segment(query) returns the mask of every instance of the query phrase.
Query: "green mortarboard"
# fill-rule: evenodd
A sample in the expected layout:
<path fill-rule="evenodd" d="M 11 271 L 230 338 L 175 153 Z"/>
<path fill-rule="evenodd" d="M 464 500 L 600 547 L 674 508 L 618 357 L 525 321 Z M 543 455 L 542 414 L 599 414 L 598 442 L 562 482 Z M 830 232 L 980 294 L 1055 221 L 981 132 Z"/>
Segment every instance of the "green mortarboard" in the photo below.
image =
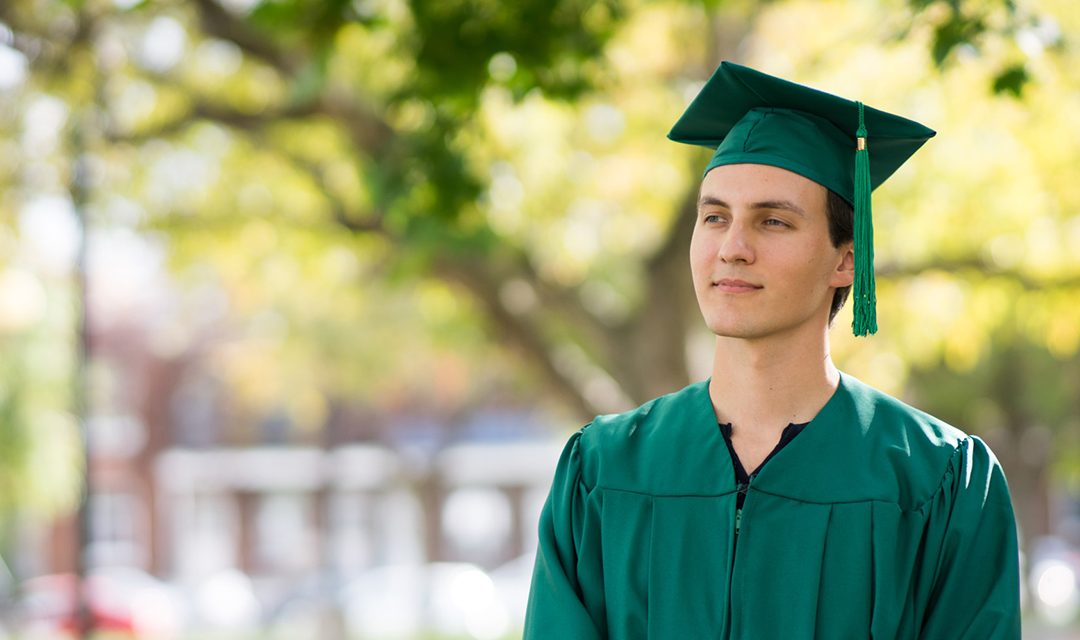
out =
<path fill-rule="evenodd" d="M 704 172 L 721 165 L 746 163 L 763 164 L 787 169 L 825 186 L 853 205 L 855 266 L 853 331 L 857 336 L 876 332 L 876 299 L 873 271 L 873 246 L 870 195 L 936 132 L 919 123 L 730 62 L 723 62 L 668 133 L 670 140 L 717 149 Z"/>

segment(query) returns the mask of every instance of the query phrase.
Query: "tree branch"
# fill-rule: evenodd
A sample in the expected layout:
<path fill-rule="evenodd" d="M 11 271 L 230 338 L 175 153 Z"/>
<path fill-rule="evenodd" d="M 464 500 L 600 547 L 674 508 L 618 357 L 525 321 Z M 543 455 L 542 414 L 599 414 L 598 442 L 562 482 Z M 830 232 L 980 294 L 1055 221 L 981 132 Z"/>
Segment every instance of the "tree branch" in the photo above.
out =
<path fill-rule="evenodd" d="M 269 64 L 284 76 L 294 80 L 302 69 L 312 64 L 303 53 L 285 51 L 270 38 L 263 36 L 238 17 L 230 13 L 215 0 L 194 0 L 199 10 L 202 25 L 208 34 L 231 42 L 248 54 Z M 366 107 L 353 96 L 339 91 L 328 90 L 315 101 L 300 107 L 332 118 L 345 126 L 358 148 L 363 149 L 371 156 L 378 157 L 388 149 L 395 138 L 394 130 L 370 108 Z M 221 120 L 209 114 L 207 118 Z"/>
<path fill-rule="evenodd" d="M 384 219 L 383 212 L 379 211 L 370 212 L 366 215 L 359 216 L 349 210 L 340 200 L 332 194 L 326 182 L 320 167 L 314 163 L 289 155 L 293 164 L 300 168 L 319 186 L 322 193 L 331 206 L 331 215 L 334 222 L 349 231 L 355 233 L 378 233 L 385 236 L 392 235 L 383 223 Z"/>
<path fill-rule="evenodd" d="M 509 265 L 511 261 L 482 260 L 441 257 L 431 270 L 436 277 L 464 286 L 477 300 L 495 327 L 535 365 L 569 407 L 578 412 L 583 421 L 603 412 L 586 399 L 577 382 L 569 377 L 556 364 L 550 342 L 545 336 L 536 314 L 516 313 L 507 307 L 501 295 L 501 284 L 519 278 L 533 284 L 544 310 L 562 319 L 570 319 L 577 331 L 603 340 L 606 347 L 611 345 L 610 340 L 599 327 L 599 321 L 588 314 L 578 301 L 575 305 L 572 292 L 545 285 L 537 275 L 524 255 L 518 255 L 512 267 L 499 268 L 498 264 Z M 326 189 L 319 167 L 305 160 L 293 157 L 293 162 L 323 188 L 323 193 L 332 204 L 334 220 L 353 232 L 376 232 L 392 238 L 392 232 L 383 225 L 381 215 L 365 216 L 365 220 L 358 220 L 347 212 L 346 207 Z M 397 242 L 404 243 L 404 239 L 396 238 Z"/>
<path fill-rule="evenodd" d="M 137 142 L 174 135 L 186 129 L 192 121 L 203 120 L 215 122 L 240 131 L 254 132 L 278 122 L 320 115 L 329 117 L 345 129 L 356 146 L 371 157 L 378 158 L 392 145 L 395 135 L 392 129 L 380 119 L 363 111 L 360 107 L 332 98 L 323 98 L 312 102 L 292 104 L 278 109 L 266 110 L 256 113 L 248 113 L 203 100 L 197 100 L 183 116 L 155 128 L 128 134 L 109 132 L 108 139 L 114 142 Z"/>
<path fill-rule="evenodd" d="M 215 122 L 241 131 L 250 132 L 260 131 L 265 127 L 280 121 L 307 117 L 320 112 L 316 104 L 292 105 L 278 110 L 266 110 L 256 113 L 249 113 L 228 108 L 208 102 L 199 100 L 194 102 L 189 111 L 180 117 L 156 127 L 125 134 L 114 131 L 107 132 L 106 138 L 111 142 L 120 142 L 137 143 L 153 139 L 168 137 L 180 133 L 197 121 L 204 120 Z"/>
<path fill-rule="evenodd" d="M 876 277 L 902 279 L 916 276 L 931 271 L 941 271 L 953 274 L 964 271 L 977 271 L 981 276 L 1007 279 L 1018 283 L 1027 291 L 1038 291 L 1050 289 L 1080 287 L 1080 274 L 1067 274 L 1051 278 L 1035 278 L 1016 269 L 1005 269 L 985 259 L 975 256 L 935 260 L 919 264 L 886 264 L 875 267 Z"/>
<path fill-rule="evenodd" d="M 331 90 L 315 105 L 318 113 L 334 119 L 348 130 L 353 143 L 371 157 L 378 159 L 393 147 L 398 137 L 396 132 L 386 121 L 379 117 L 370 109 L 353 98 L 345 96 L 340 92 Z"/>
<path fill-rule="evenodd" d="M 199 11 L 200 22 L 206 33 L 218 38 L 232 42 L 249 54 L 271 65 L 286 75 L 293 76 L 304 66 L 297 61 L 297 56 L 287 55 L 277 47 L 273 41 L 254 30 L 245 22 L 229 12 L 215 0 L 193 0 Z"/>
<path fill-rule="evenodd" d="M 504 335 L 507 342 L 519 349 L 531 364 L 542 372 L 568 407 L 577 412 L 583 421 L 587 421 L 603 411 L 588 401 L 580 389 L 578 383 L 567 376 L 556 363 L 553 351 L 543 338 L 543 334 L 534 316 L 512 313 L 502 302 L 497 281 L 493 279 L 484 267 L 472 261 L 456 260 L 440 260 L 435 269 L 440 276 L 463 285 L 475 296 L 496 328 Z"/>
<path fill-rule="evenodd" d="M 509 273 L 499 279 L 505 282 L 515 278 L 529 283 L 537 295 L 539 307 L 547 314 L 567 324 L 576 332 L 581 335 L 583 341 L 595 347 L 599 365 L 611 374 L 614 361 L 613 354 L 622 346 L 612 339 L 615 328 L 593 314 L 582 304 L 580 291 L 575 288 L 568 288 L 554 285 L 538 274 L 525 254 L 520 251 L 515 260 L 513 273 Z"/>

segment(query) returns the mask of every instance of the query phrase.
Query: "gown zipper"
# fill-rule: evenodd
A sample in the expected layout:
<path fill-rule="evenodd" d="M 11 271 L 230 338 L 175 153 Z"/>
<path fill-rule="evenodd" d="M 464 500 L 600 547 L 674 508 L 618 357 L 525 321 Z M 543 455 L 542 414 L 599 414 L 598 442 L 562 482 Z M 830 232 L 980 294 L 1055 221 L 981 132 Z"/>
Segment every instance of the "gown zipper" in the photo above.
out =
<path fill-rule="evenodd" d="M 742 508 L 740 507 L 736 509 L 735 526 L 735 533 L 736 539 L 740 531 L 741 527 Z M 750 485 L 750 481 L 745 483 L 740 483 L 737 487 L 737 493 L 742 494 L 745 501 L 745 496 Z M 754 476 L 752 474 L 749 479 L 752 481 Z"/>
<path fill-rule="evenodd" d="M 740 533 L 743 508 L 737 507 L 735 515 L 734 538 L 733 537 L 731 572 L 729 576 L 728 605 L 728 609 L 726 613 L 725 630 L 725 638 L 730 632 L 732 622 L 731 618 L 733 610 L 733 599 L 734 595 L 731 589 L 731 579 L 733 579 L 735 570 L 735 551 Z M 737 494 L 741 494 L 745 498 L 751 482 L 756 474 L 749 475 L 748 482 L 737 484 Z"/>

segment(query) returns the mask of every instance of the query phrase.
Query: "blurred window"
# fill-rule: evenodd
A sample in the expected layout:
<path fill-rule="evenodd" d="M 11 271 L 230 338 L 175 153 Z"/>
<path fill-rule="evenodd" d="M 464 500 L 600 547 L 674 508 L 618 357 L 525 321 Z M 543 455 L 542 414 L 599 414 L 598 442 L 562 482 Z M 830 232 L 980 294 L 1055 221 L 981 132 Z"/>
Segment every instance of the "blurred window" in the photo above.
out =
<path fill-rule="evenodd" d="M 88 550 L 89 563 L 94 566 L 143 566 L 145 559 L 143 546 L 138 538 L 139 531 L 144 529 L 141 521 L 144 515 L 144 511 L 137 497 L 130 492 L 116 491 L 99 491 L 94 493 L 89 502 L 90 518 L 90 542 Z"/>
<path fill-rule="evenodd" d="M 359 572 L 371 566 L 374 559 L 373 543 L 371 533 L 373 526 L 371 515 L 372 501 L 369 496 L 355 492 L 342 492 L 333 494 L 328 503 L 328 520 L 331 534 L 333 561 L 335 568 L 347 574 Z"/>
<path fill-rule="evenodd" d="M 380 496 L 376 517 L 375 564 L 409 564 L 425 562 L 425 553 L 423 536 L 424 526 L 424 513 L 419 499 L 415 493 L 403 488 L 395 488 Z"/>
<path fill-rule="evenodd" d="M 318 541 L 315 534 L 313 502 L 312 496 L 298 493 L 280 493 L 260 496 L 255 518 L 256 540 L 256 560 L 259 570 L 273 573 L 302 571 L 316 568 L 318 561 Z"/>
<path fill-rule="evenodd" d="M 220 385 L 217 380 L 200 370 L 187 375 L 170 400 L 171 433 L 173 442 L 177 445 L 196 448 L 212 446 L 219 443 L 221 438 L 218 410 L 220 391 Z"/>
<path fill-rule="evenodd" d="M 239 531 L 239 516 L 234 497 L 223 493 L 198 492 L 181 497 L 174 503 L 175 513 L 173 520 L 174 562 L 178 574 L 186 579 L 200 579 L 219 571 L 237 566 L 238 556 L 236 547 Z"/>

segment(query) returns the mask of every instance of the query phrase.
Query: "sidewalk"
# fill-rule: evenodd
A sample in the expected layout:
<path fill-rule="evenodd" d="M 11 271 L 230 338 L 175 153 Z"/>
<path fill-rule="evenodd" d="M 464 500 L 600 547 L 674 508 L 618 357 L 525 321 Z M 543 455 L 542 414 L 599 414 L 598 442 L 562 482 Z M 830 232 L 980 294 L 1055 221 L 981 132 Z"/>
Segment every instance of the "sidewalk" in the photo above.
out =
<path fill-rule="evenodd" d="M 1022 635 L 1023 640 L 1080 640 L 1080 626 L 1074 625 L 1064 628 L 1051 626 L 1041 621 L 1035 620 L 1029 621 L 1025 619 L 1023 624 Z"/>

